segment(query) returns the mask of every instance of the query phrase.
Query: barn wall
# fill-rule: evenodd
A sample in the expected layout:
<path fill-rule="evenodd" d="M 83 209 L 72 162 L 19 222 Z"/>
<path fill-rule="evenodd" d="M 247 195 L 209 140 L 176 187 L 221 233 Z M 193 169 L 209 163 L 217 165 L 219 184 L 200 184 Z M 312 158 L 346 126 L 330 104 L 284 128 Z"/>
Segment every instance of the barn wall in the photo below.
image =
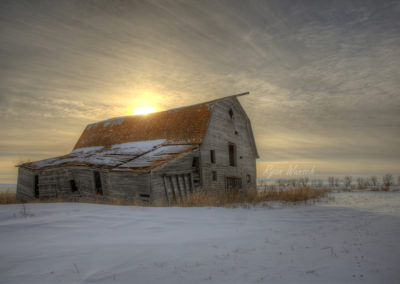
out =
<path fill-rule="evenodd" d="M 196 173 L 196 169 L 192 167 L 193 159 L 195 157 L 199 157 L 199 149 L 197 148 L 188 153 L 183 154 L 182 156 L 177 158 L 158 168 L 152 171 L 151 176 L 151 198 L 153 204 L 164 204 L 168 202 L 165 191 L 164 182 L 164 176 L 190 172 L 193 179 L 199 179 L 199 175 Z M 196 185 L 194 185 L 192 189 L 196 190 Z"/>
<path fill-rule="evenodd" d="M 111 198 L 118 198 L 130 200 L 140 200 L 144 202 L 149 202 L 149 197 L 145 197 L 150 195 L 149 186 L 149 174 L 138 174 L 130 172 L 110 171 L 108 178 L 109 187 L 108 196 Z"/>
<path fill-rule="evenodd" d="M 96 195 L 96 192 L 94 178 L 94 171 L 99 171 L 102 183 L 103 195 L 107 198 L 109 185 L 108 182 L 108 171 L 99 169 L 95 169 L 84 167 L 62 167 L 50 168 L 33 171 L 20 167 L 17 188 L 17 197 L 24 201 L 34 199 L 34 179 L 35 175 L 39 175 L 39 189 L 40 199 L 48 199 L 59 198 L 75 200 L 81 198 L 90 198 Z M 74 180 L 77 188 L 77 192 L 72 192 L 70 180 Z"/>
<path fill-rule="evenodd" d="M 251 188 L 256 186 L 256 157 L 251 142 L 251 138 L 248 131 L 248 121 L 242 113 L 240 108 L 236 104 L 232 98 L 226 100 L 222 100 L 213 106 L 213 111 L 207 132 L 200 149 L 201 155 L 201 161 L 202 179 L 203 187 L 206 188 L 221 190 L 225 188 L 226 177 L 241 177 L 243 188 Z M 233 167 L 229 165 L 229 158 L 228 143 L 232 143 L 236 145 L 236 158 L 237 166 Z M 216 163 L 212 165 L 210 155 L 210 150 L 215 150 Z M 212 181 L 212 171 L 216 171 L 217 175 L 217 181 Z M 247 183 L 246 178 L 247 173 L 250 175 L 250 183 Z M 233 118 L 230 117 L 229 110 L 233 109 Z"/>
<path fill-rule="evenodd" d="M 40 171 L 39 176 L 39 189 L 41 198 L 55 198 L 60 197 L 65 199 L 86 198 L 92 197 L 96 195 L 94 179 L 94 171 L 99 171 L 101 175 L 103 191 L 104 195 L 107 195 L 107 185 L 106 178 L 107 172 L 101 170 L 84 167 L 59 167 L 55 168 L 51 168 Z M 74 180 L 77 188 L 77 192 L 72 192 L 70 180 Z"/>
<path fill-rule="evenodd" d="M 34 199 L 34 181 L 35 171 L 19 167 L 18 172 L 16 195 L 17 199 L 25 202 Z"/>

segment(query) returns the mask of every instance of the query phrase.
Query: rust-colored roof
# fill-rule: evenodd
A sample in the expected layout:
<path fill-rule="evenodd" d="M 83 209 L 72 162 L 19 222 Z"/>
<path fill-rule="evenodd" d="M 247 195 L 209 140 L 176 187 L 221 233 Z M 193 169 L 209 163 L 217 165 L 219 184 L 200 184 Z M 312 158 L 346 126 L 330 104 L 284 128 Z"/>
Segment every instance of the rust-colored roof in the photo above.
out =
<path fill-rule="evenodd" d="M 97 146 L 103 146 L 107 147 L 112 145 L 130 142 L 160 139 L 166 139 L 168 144 L 201 144 L 204 136 L 206 132 L 211 114 L 211 112 L 207 103 L 175 109 L 143 115 L 138 115 L 112 119 L 88 125 L 75 145 L 74 150 L 79 148 Z"/>

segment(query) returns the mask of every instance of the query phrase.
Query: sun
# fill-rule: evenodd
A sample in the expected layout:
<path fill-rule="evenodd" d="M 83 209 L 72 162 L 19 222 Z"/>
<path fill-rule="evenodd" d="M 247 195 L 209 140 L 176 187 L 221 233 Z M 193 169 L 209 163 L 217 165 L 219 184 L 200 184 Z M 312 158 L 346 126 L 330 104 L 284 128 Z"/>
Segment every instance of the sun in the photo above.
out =
<path fill-rule="evenodd" d="M 145 106 L 143 107 L 136 107 L 133 112 L 134 115 L 146 114 L 155 112 L 156 110 L 156 108 L 154 107 Z"/>

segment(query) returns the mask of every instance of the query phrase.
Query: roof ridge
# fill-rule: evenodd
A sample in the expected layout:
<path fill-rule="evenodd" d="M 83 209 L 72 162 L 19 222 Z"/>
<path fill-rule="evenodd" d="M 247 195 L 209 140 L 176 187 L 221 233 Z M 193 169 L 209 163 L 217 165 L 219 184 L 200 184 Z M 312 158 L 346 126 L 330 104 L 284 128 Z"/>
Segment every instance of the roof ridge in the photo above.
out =
<path fill-rule="evenodd" d="M 126 116 L 114 117 L 100 121 L 94 122 L 87 125 L 87 127 L 98 123 L 103 123 L 110 122 L 114 120 L 123 119 L 134 117 L 138 117 L 147 115 L 155 113 L 160 113 L 164 112 L 173 111 L 185 108 L 193 107 L 208 104 L 214 103 L 218 101 L 234 97 L 242 96 L 250 94 L 250 92 L 245 92 L 241 93 L 224 97 L 200 103 L 178 107 L 160 111 L 155 112 L 147 114 L 130 115 Z"/>

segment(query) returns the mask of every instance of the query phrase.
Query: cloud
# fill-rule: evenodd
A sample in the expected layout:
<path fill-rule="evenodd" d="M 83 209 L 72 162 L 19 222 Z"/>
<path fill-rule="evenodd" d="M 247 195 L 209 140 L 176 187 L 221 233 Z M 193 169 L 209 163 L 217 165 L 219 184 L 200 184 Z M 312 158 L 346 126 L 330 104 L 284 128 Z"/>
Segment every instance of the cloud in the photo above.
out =
<path fill-rule="evenodd" d="M 267 161 L 314 159 L 325 161 L 339 159 L 351 161 L 365 157 L 377 159 L 383 168 L 385 161 L 391 163 L 400 156 L 397 148 L 400 125 L 400 80 L 399 2 L 393 1 L 372 2 L 358 1 L 250 1 L 59 1 L 55 2 L 1 1 L 0 9 L 0 131 L 5 134 L 1 147 L 11 153 L 55 153 L 70 149 L 86 124 L 111 117 L 130 114 L 134 106 L 145 102 L 147 98 L 163 109 L 195 103 L 250 90 L 251 95 L 240 99 L 251 118 L 262 160 Z M 51 139 L 44 143 L 39 140 L 46 136 L 46 130 Z"/>

